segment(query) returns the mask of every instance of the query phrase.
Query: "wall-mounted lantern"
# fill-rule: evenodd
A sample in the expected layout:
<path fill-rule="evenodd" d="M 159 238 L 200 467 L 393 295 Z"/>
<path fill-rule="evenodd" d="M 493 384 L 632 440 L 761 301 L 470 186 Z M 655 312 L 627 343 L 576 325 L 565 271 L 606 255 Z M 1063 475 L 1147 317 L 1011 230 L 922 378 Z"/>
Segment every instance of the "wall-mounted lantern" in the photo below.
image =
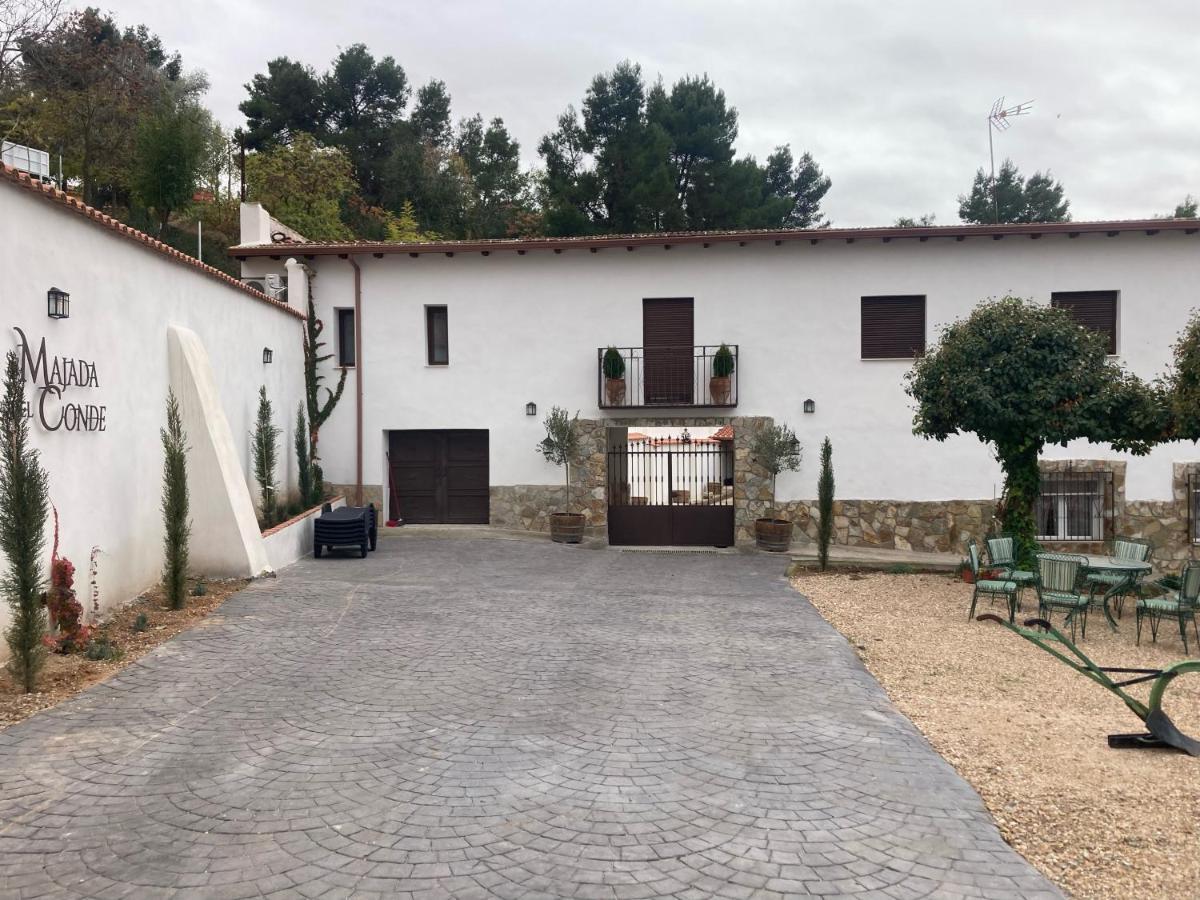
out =
<path fill-rule="evenodd" d="M 263 364 L 271 364 L 273 360 L 273 350 L 268 347 L 263 347 Z"/>
<path fill-rule="evenodd" d="M 536 403 L 531 401 L 526 404 L 525 411 L 527 416 L 536 416 L 537 412 L 537 408 Z"/>
<path fill-rule="evenodd" d="M 681 442 L 685 444 L 690 444 L 692 439 L 690 434 L 686 427 L 682 431 L 680 438 Z"/>
<path fill-rule="evenodd" d="M 56 287 L 51 287 L 47 293 L 48 314 L 49 318 L 64 319 L 69 317 L 69 293 L 61 290 Z"/>
<path fill-rule="evenodd" d="M 806 399 L 803 403 L 803 413 L 810 414 L 815 412 L 815 401 L 812 399 Z"/>

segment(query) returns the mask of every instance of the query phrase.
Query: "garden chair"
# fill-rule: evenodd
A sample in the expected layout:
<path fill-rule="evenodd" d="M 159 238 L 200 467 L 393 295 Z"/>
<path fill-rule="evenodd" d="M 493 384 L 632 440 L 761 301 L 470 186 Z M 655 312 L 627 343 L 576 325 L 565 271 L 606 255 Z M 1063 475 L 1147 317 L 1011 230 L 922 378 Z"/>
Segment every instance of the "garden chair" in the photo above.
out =
<path fill-rule="evenodd" d="M 1084 557 L 1068 554 L 1042 553 L 1037 555 L 1038 565 L 1038 579 L 1036 583 L 1039 602 L 1039 615 L 1050 621 L 1052 611 L 1056 609 L 1065 611 L 1064 625 L 1071 624 L 1072 642 L 1075 638 L 1077 617 L 1082 613 L 1083 622 L 1082 635 L 1086 639 L 1086 622 L 1091 598 L 1078 592 L 1076 586 L 1081 568 L 1085 562 Z"/>
<path fill-rule="evenodd" d="M 1089 588 L 1089 600 L 1095 605 L 1094 595 L 1099 591 L 1103 595 L 1111 592 L 1116 606 L 1118 618 L 1122 615 L 1124 598 L 1128 592 L 1134 588 L 1140 579 L 1140 575 L 1129 575 L 1113 572 L 1094 572 L 1087 575 L 1087 581 Z M 1138 562 L 1149 562 L 1152 548 L 1148 542 L 1140 539 L 1126 538 L 1118 538 L 1114 540 L 1111 554 L 1113 558 Z"/>
<path fill-rule="evenodd" d="M 1009 620 L 1014 621 L 1017 603 L 1018 585 L 1015 581 L 1004 579 L 981 579 L 980 554 L 978 545 L 973 537 L 968 539 L 966 546 L 968 557 L 973 575 L 974 587 L 968 618 L 969 622 L 974 616 L 978 599 L 981 594 L 987 595 L 994 603 L 995 597 L 1005 597 L 1009 610 Z"/>
<path fill-rule="evenodd" d="M 1156 642 L 1159 625 L 1164 618 L 1175 619 L 1178 623 L 1185 654 L 1188 654 L 1187 625 L 1189 619 L 1200 643 L 1200 631 L 1197 627 L 1197 613 L 1200 608 L 1200 562 L 1192 561 L 1186 564 L 1182 572 L 1180 588 L 1175 598 L 1162 597 L 1138 599 L 1136 606 L 1137 641 L 1140 645 L 1143 618 L 1149 618 L 1152 637 L 1152 641 Z"/>
<path fill-rule="evenodd" d="M 1037 579 L 1036 573 L 1019 569 L 1015 558 L 1015 542 L 1012 535 L 1001 533 L 985 539 L 990 563 L 993 567 L 1001 569 L 1004 579 L 1016 582 L 1018 586 L 1018 599 L 1017 608 L 1020 609 L 1020 594 L 1026 586 L 1035 584 Z"/>

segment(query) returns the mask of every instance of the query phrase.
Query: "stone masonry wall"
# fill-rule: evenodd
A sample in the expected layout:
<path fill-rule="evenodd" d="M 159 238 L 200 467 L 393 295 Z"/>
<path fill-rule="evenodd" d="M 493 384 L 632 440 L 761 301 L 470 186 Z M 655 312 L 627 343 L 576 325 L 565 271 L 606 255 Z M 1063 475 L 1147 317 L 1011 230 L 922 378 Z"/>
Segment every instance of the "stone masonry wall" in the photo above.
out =
<path fill-rule="evenodd" d="M 981 542 L 992 526 L 996 504 L 989 500 L 908 501 L 851 499 L 834 501 L 833 543 L 837 545 L 931 552 L 961 552 L 967 538 L 973 536 Z M 817 501 L 788 501 L 779 505 L 784 518 L 790 518 L 795 526 L 795 539 L 816 541 L 819 518 Z"/>

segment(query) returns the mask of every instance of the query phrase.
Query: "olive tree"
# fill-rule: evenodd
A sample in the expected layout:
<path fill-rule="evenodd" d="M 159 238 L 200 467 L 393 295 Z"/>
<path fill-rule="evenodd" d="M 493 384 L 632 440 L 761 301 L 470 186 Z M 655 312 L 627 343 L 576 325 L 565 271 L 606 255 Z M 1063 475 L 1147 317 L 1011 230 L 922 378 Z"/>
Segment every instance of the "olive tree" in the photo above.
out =
<path fill-rule="evenodd" d="M 1029 563 L 1037 547 L 1033 507 L 1040 485 L 1038 458 L 1044 446 L 1082 438 L 1140 455 L 1171 436 L 1172 426 L 1167 392 L 1135 377 L 1107 358 L 1105 337 L 1076 323 L 1066 311 L 1011 296 L 980 303 L 970 315 L 945 327 L 935 348 L 917 360 L 906 377 L 906 391 L 916 402 L 913 433 L 939 442 L 959 433 L 970 433 L 991 446 L 1004 474 L 1004 487 L 997 514 L 1004 530 L 1014 535 L 1019 560 Z"/>
<path fill-rule="evenodd" d="M 578 428 L 578 412 L 573 419 L 565 409 L 554 406 L 543 422 L 547 435 L 537 444 L 536 449 L 550 462 L 557 466 L 565 467 L 566 506 L 568 513 L 571 509 L 570 490 L 570 468 L 579 458 L 581 449 Z"/>

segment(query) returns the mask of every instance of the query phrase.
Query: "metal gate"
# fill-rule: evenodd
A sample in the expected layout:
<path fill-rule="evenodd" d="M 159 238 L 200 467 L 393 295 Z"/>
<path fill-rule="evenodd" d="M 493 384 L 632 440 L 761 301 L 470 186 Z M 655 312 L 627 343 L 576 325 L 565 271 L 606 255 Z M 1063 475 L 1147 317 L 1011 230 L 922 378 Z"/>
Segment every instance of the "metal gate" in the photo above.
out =
<path fill-rule="evenodd" d="M 649 438 L 609 446 L 607 457 L 608 527 L 610 544 L 644 546 L 731 546 L 734 541 L 733 454 L 732 442 L 707 438 L 691 439 L 685 430 L 679 437 Z"/>

